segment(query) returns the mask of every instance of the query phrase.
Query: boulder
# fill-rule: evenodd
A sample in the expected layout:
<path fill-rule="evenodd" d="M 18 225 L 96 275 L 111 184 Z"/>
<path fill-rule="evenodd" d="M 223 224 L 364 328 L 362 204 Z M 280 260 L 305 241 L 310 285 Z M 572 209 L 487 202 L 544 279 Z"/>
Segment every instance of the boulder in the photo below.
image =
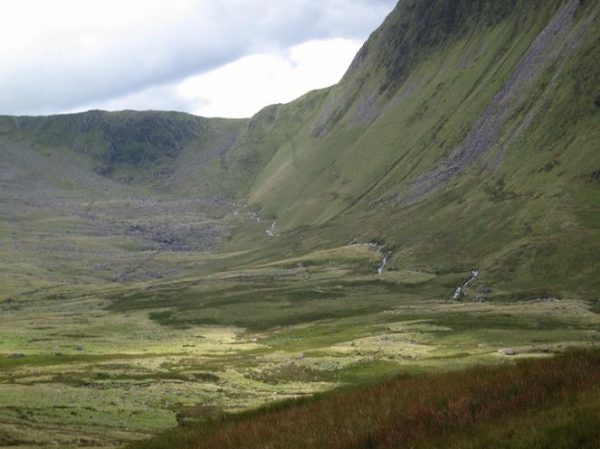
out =
<path fill-rule="evenodd" d="M 517 355 L 517 351 L 513 350 L 515 349 L 508 348 L 504 348 L 506 349 L 501 349 L 497 352 L 499 353 L 506 356 L 513 356 Z"/>

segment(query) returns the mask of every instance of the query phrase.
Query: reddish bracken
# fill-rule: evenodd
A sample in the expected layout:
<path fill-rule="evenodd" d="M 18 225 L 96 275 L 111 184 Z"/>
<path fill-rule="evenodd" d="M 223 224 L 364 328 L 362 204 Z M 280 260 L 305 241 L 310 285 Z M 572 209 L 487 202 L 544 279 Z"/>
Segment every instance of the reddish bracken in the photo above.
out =
<path fill-rule="evenodd" d="M 471 426 L 490 423 L 500 419 L 542 409 L 546 406 L 576 400 L 582 392 L 597 391 L 596 385 L 600 385 L 600 352 L 587 353 L 573 353 L 554 358 L 523 362 L 516 365 L 481 368 L 466 371 L 415 377 L 404 377 L 388 381 L 374 387 L 332 394 L 309 402 L 274 410 L 244 419 L 221 423 L 209 431 L 200 431 L 194 447 L 200 449 L 352 449 L 413 447 L 422 443 Z"/>

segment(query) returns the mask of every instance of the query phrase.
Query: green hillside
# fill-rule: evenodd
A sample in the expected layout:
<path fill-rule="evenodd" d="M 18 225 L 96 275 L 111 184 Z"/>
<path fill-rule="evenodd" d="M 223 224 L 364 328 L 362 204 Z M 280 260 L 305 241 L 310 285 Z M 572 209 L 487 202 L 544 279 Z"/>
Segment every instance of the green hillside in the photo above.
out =
<path fill-rule="evenodd" d="M 599 109 L 594 103 L 598 95 L 598 30 L 595 5 L 567 2 L 495 2 L 460 8 L 456 17 L 448 15 L 445 8 L 456 9 L 454 2 L 409 2 L 395 11 L 362 49 L 343 81 L 320 99 L 312 102 L 315 117 L 300 130 L 289 129 L 290 136 L 250 188 L 250 201 L 260 207 L 261 213 L 276 216 L 282 229 L 334 223 L 346 239 L 384 239 L 412 257 L 397 263 L 436 270 L 481 267 L 490 283 L 539 288 L 550 283 L 574 289 L 585 282 L 582 294 L 593 294 L 598 285 L 596 272 L 598 191 L 595 175 L 600 165 L 598 147 Z"/>
<path fill-rule="evenodd" d="M 393 378 L 463 370 L 476 365 L 506 365 L 515 359 L 546 358 L 574 347 L 598 347 L 600 337 L 600 4 L 589 0 L 403 0 L 369 38 L 338 85 L 306 94 L 292 103 L 269 106 L 248 120 L 208 119 L 177 112 L 90 112 L 43 117 L 0 117 L 0 447 L 40 448 L 115 447 L 183 425 L 188 431 L 165 434 L 170 444 L 205 431 L 204 420 L 218 416 L 224 428 L 235 427 L 238 418 L 224 415 L 339 388 L 358 387 Z M 550 411 L 540 420 L 539 448 L 556 422 L 594 443 L 598 436 L 583 431 L 559 412 L 566 405 L 582 416 L 597 408 L 597 391 L 591 388 L 585 404 L 573 406 L 570 397 L 545 397 Z M 476 428 L 456 424 L 453 447 L 479 447 L 510 432 L 512 421 L 483 424 L 481 440 L 462 446 Z M 535 423 L 537 408 L 527 406 L 518 413 Z"/>

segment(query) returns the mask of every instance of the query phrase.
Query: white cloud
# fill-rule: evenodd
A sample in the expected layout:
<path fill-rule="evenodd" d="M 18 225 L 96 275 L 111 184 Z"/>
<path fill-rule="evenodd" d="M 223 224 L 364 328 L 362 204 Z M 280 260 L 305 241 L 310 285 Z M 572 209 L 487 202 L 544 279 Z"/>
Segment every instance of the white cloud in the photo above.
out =
<path fill-rule="evenodd" d="M 311 41 L 294 47 L 286 54 L 262 54 L 249 56 L 205 74 L 189 78 L 179 85 L 177 90 L 182 97 L 190 99 L 194 105 L 193 113 L 204 116 L 249 117 L 268 104 L 283 103 L 289 102 L 310 90 L 326 87 L 338 82 L 361 45 L 360 41 L 336 39 L 324 41 Z"/>
<path fill-rule="evenodd" d="M 311 40 L 345 39 L 363 41 L 393 7 L 395 0 L 176 0 L 3 0 L 0 18 L 0 56 L 2 63 L 0 74 L 0 113 L 53 113 L 99 103 L 122 104 L 127 100 L 131 100 L 130 108 L 148 104 L 158 109 L 169 109 L 168 105 L 195 107 L 189 99 L 208 101 L 216 109 L 218 95 L 197 89 L 191 90 L 192 80 L 179 85 L 183 79 L 209 72 L 238 60 L 237 65 L 258 74 L 257 58 L 267 58 L 262 61 L 275 72 L 284 73 L 283 61 L 294 61 L 291 48 Z M 300 57 L 299 66 L 309 67 L 308 59 Z M 228 65 L 221 74 L 233 78 Z"/>
<path fill-rule="evenodd" d="M 116 110 L 127 109 L 162 109 L 186 111 L 206 117 L 229 117 L 242 118 L 251 116 L 267 105 L 292 101 L 310 90 L 328 87 L 338 82 L 361 45 L 360 40 L 334 39 L 332 40 L 312 41 L 292 47 L 289 51 L 270 54 L 262 54 L 250 55 L 206 73 L 186 78 L 180 82 L 151 88 L 113 100 L 88 104 L 69 111 L 72 112 L 93 109 Z"/>

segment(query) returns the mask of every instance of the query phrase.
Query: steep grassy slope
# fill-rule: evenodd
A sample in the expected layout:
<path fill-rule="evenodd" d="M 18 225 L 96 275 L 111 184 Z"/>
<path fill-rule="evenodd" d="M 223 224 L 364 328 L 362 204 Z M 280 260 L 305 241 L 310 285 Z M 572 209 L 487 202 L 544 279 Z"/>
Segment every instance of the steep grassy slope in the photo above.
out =
<path fill-rule="evenodd" d="M 331 225 L 330 239 L 339 244 L 355 239 L 366 241 L 374 238 L 386 241 L 408 257 L 396 262 L 433 270 L 454 270 L 481 267 L 490 283 L 506 283 L 507 287 L 539 288 L 550 283 L 576 290 L 583 285 L 582 294 L 593 296 L 597 291 L 598 215 L 597 173 L 599 165 L 600 110 L 596 104 L 598 93 L 600 28 L 597 4 L 574 1 L 536 2 L 415 2 L 402 2 L 362 49 L 342 82 L 329 91 L 314 93 L 292 104 L 280 107 L 282 117 L 300 109 L 307 120 L 301 127 L 284 119 L 275 121 L 266 138 L 286 136 L 264 170 L 260 171 L 250 188 L 249 199 L 265 215 L 277 217 L 277 228 L 289 230 L 299 226 Z M 226 157 L 236 158 L 236 147 Z"/>

